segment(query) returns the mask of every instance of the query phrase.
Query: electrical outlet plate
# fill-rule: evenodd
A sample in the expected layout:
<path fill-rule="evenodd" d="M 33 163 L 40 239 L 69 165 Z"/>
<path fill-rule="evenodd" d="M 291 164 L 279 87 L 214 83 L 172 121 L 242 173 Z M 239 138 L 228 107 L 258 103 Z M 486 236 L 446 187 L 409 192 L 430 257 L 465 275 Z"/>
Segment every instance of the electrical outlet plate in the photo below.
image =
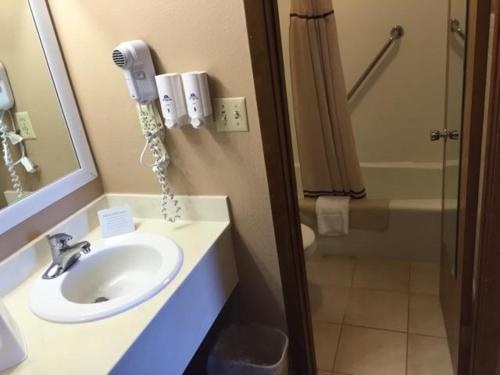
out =
<path fill-rule="evenodd" d="M 15 115 L 17 129 L 18 129 L 21 136 L 24 140 L 32 140 L 36 139 L 36 135 L 32 126 L 32 125 L 28 112 L 16 112 Z"/>
<path fill-rule="evenodd" d="M 237 97 L 233 98 L 217 98 L 213 100 L 214 108 L 214 116 L 217 132 L 245 132 L 249 131 L 245 97 Z"/>

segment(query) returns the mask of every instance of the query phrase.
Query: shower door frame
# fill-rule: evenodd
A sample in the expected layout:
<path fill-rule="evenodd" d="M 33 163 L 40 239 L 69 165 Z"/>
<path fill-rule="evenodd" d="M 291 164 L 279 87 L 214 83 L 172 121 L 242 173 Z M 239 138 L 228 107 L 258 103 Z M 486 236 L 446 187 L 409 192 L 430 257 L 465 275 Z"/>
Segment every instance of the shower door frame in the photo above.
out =
<path fill-rule="evenodd" d="M 491 148 L 487 149 L 482 158 L 482 146 L 483 130 L 492 135 L 492 118 L 485 124 L 485 103 L 491 99 L 486 97 L 490 13 L 496 0 L 469 0 L 468 9 L 467 42 L 462 136 L 461 159 L 459 183 L 456 277 L 450 273 L 451 263 L 443 245 L 441 251 L 441 271 L 440 296 L 454 368 L 458 375 L 487 374 L 475 371 L 477 348 L 477 324 L 480 319 L 477 295 L 482 293 L 479 281 L 482 276 L 478 265 L 478 260 L 484 252 L 482 234 L 477 236 L 478 223 L 483 225 L 487 210 L 478 210 L 482 193 L 480 187 L 482 162 L 493 156 Z M 484 183 L 488 184 L 490 170 L 485 173 Z M 500 196 L 498 191 L 495 196 Z"/>
<path fill-rule="evenodd" d="M 485 174 L 482 181 L 480 214 L 479 220 L 481 230 L 477 242 L 473 278 L 472 303 L 472 330 L 470 361 L 468 367 L 473 375 L 500 373 L 500 362 L 498 354 L 500 350 L 500 255 L 499 250 L 500 244 L 500 161 L 500 93 L 500 0 L 492 0 L 491 13 L 495 15 L 496 20 L 492 38 L 491 63 L 491 73 L 489 80 L 488 116 L 486 126 L 485 148 L 483 169 Z"/>
<path fill-rule="evenodd" d="M 310 310 L 298 202 L 287 101 L 277 0 L 244 0 L 245 13 L 258 110 L 273 220 L 288 331 L 290 363 L 293 373 L 303 375 L 316 375 L 316 367 Z"/>
<path fill-rule="evenodd" d="M 254 80 L 273 219 L 290 345 L 290 362 L 294 373 L 304 375 L 316 375 L 316 369 L 304 255 L 300 227 L 300 219 L 286 94 L 277 0 L 244 0 L 247 27 Z M 462 161 L 460 180 L 458 254 L 459 273 L 457 279 L 442 279 L 442 291 L 449 297 L 448 310 L 444 307 L 448 332 L 453 334 L 456 327 L 458 362 L 458 375 L 480 374 L 473 371 L 472 365 L 477 352 L 476 322 L 482 317 L 473 296 L 473 289 L 474 271 L 477 211 L 481 160 L 481 143 L 485 96 L 487 51 L 489 28 L 490 0 L 469 0 L 468 29 L 470 47 L 467 52 L 464 122 L 463 128 Z M 500 200 L 500 176 L 498 187 L 494 195 Z M 500 206 L 496 225 L 500 228 Z M 500 126 L 498 126 L 498 139 L 500 151 Z M 482 222 L 488 211 L 484 211 L 480 218 Z M 496 263 L 500 275 L 500 259 Z M 454 318 L 457 322 L 456 326 L 451 322 Z M 491 160 L 495 155 L 487 155 Z M 497 151 L 490 147 L 489 152 Z"/>

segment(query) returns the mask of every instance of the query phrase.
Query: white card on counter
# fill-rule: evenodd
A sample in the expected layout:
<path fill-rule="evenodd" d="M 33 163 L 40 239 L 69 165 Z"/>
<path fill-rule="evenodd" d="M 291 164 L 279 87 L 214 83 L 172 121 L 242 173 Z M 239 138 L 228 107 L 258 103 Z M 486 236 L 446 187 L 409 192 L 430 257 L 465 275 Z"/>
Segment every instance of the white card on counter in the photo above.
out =
<path fill-rule="evenodd" d="M 133 232 L 135 228 L 133 221 L 133 217 L 132 210 L 127 206 L 120 206 L 98 211 L 98 216 L 100 224 L 102 234 L 105 238 L 128 233 Z"/>

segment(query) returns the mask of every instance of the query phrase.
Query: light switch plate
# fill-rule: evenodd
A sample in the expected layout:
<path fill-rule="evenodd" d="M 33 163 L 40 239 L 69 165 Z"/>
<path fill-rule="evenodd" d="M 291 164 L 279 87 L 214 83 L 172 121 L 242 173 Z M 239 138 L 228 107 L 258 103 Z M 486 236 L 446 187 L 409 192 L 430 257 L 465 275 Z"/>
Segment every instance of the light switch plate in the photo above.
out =
<path fill-rule="evenodd" d="M 18 129 L 21 136 L 25 140 L 32 140 L 36 139 L 36 135 L 32 126 L 32 125 L 28 112 L 16 112 L 15 114 L 16 124 Z"/>
<path fill-rule="evenodd" d="M 249 131 L 245 97 L 237 97 L 233 98 L 216 98 L 213 100 L 214 108 L 214 116 L 217 132 L 245 132 Z"/>

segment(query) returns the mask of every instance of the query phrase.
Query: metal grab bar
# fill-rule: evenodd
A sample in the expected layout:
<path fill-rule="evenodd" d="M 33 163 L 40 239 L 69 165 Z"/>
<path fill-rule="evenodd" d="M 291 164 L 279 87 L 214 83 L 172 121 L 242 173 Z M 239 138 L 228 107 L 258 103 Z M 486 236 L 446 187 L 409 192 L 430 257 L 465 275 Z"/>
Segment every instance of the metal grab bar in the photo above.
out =
<path fill-rule="evenodd" d="M 404 35 L 404 30 L 402 26 L 396 25 L 391 29 L 390 34 L 390 38 L 386 43 L 381 50 L 360 77 L 355 83 L 351 89 L 348 94 L 348 101 L 353 97 L 364 82 L 368 77 L 378 63 L 388 50 L 393 43 Z"/>
<path fill-rule="evenodd" d="M 461 25 L 459 20 L 457 19 L 452 19 L 450 22 L 451 30 L 452 32 L 457 34 L 461 39 L 465 41 L 466 37 L 465 32 Z"/>

